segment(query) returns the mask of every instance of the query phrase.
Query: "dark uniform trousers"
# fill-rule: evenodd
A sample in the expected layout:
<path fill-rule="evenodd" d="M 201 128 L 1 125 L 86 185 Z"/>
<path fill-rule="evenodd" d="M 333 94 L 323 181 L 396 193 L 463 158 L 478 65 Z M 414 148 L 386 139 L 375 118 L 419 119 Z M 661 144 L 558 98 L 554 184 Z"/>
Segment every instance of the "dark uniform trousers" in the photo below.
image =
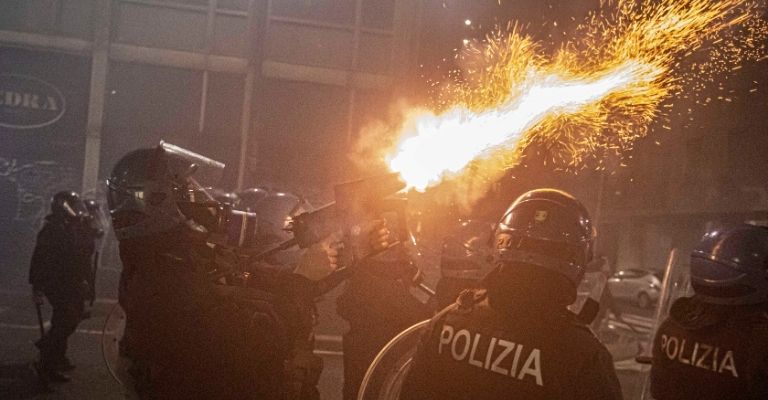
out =
<path fill-rule="evenodd" d="M 622 395 L 609 352 L 596 339 L 589 330 L 575 322 L 565 310 L 555 311 L 512 306 L 504 309 L 495 309 L 481 291 L 463 292 L 459 304 L 465 304 L 466 293 L 473 293 L 472 305 L 455 307 L 432 321 L 432 325 L 423 338 L 411 371 L 404 384 L 400 399 L 538 399 L 620 399 Z"/>
<path fill-rule="evenodd" d="M 356 400 L 360 385 L 369 366 L 380 350 L 396 335 L 410 326 L 429 317 L 428 309 L 409 293 L 407 279 L 413 276 L 413 272 L 408 270 L 408 265 L 396 262 L 387 263 L 381 262 L 371 262 L 358 271 L 347 281 L 345 290 L 337 299 L 337 313 L 349 323 L 350 329 L 343 335 L 343 351 L 344 377 L 343 400 Z M 376 385 L 380 382 L 372 381 L 370 385 Z"/>
<path fill-rule="evenodd" d="M 766 304 L 755 306 L 722 306 L 703 303 L 694 298 L 681 298 L 673 304 L 669 318 L 661 324 L 653 343 L 653 366 L 651 372 L 651 389 L 653 397 L 658 400 L 679 399 L 768 399 L 768 314 Z"/>
<path fill-rule="evenodd" d="M 141 367 L 131 371 L 136 380 L 135 386 L 140 398 L 156 400 L 165 399 L 315 399 L 319 397 L 315 386 L 321 367 L 309 348 L 295 349 L 293 345 L 305 337 L 303 343 L 308 347 L 311 327 L 300 330 L 291 324 L 305 325 L 305 319 L 298 312 L 291 314 L 293 304 L 285 304 L 290 295 L 278 295 L 251 287 L 238 287 L 213 284 L 207 276 L 195 268 L 199 260 L 192 254 L 202 246 L 195 246 L 178 231 L 151 237 L 123 240 L 120 244 L 120 254 L 125 273 L 121 276 L 120 303 L 126 313 L 126 329 L 121 346 L 127 347 L 125 354 Z"/>
<path fill-rule="evenodd" d="M 53 309 L 51 321 L 51 328 L 36 344 L 41 353 L 41 362 L 45 368 L 52 368 L 58 364 L 64 363 L 66 359 L 66 355 L 68 339 L 75 331 L 82 317 L 84 307 L 82 299 L 58 299 L 52 296 L 47 297 Z"/>
<path fill-rule="evenodd" d="M 43 292 L 53 309 L 50 329 L 36 344 L 40 351 L 41 366 L 45 369 L 52 369 L 66 361 L 67 340 L 75 331 L 82 318 L 87 289 L 84 284 L 87 278 L 94 247 L 92 237 L 87 229 L 74 223 L 66 224 L 63 221 L 48 217 L 46 224 L 38 235 L 30 270 L 30 282 L 35 289 Z"/>

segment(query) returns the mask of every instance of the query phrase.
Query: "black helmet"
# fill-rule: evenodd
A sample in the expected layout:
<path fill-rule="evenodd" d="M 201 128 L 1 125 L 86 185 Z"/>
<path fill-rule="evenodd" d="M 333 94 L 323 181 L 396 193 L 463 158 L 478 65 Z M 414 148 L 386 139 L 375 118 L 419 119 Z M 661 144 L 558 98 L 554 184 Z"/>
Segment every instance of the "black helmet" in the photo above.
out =
<path fill-rule="evenodd" d="M 294 194 L 285 192 L 276 192 L 268 195 L 261 200 L 252 211 L 258 214 L 261 227 L 270 238 L 277 241 L 289 240 L 292 236 L 287 229 L 292 221 L 296 216 L 306 212 L 312 211 L 312 206 L 303 198 Z"/>
<path fill-rule="evenodd" d="M 258 234 L 255 214 L 236 211 L 229 205 L 218 202 L 201 185 L 218 183 L 224 169 L 224 164 L 180 147 L 162 141 L 155 149 L 142 149 L 129 153 L 118 162 L 107 182 L 109 191 L 108 202 L 116 236 L 119 240 L 152 235 L 180 228 L 188 228 L 187 232 L 194 232 L 197 238 L 226 246 L 237 246 L 252 245 Z"/>
<path fill-rule="evenodd" d="M 697 296 L 706 302 L 717 304 L 739 305 L 744 304 L 754 304 L 768 301 L 768 228 L 745 224 L 736 228 L 725 230 L 715 230 L 705 234 L 691 255 L 690 272 L 692 286 Z"/>
<path fill-rule="evenodd" d="M 574 287 L 578 286 L 583 277 L 586 266 L 592 257 L 592 244 L 595 233 L 587 210 L 577 199 L 565 192 L 553 189 L 536 189 L 519 196 L 508 209 L 498 224 L 496 231 L 496 256 L 503 261 L 511 261 L 545 268 L 564 276 Z"/>
<path fill-rule="evenodd" d="M 264 188 L 255 187 L 253 188 L 246 189 L 241 192 L 237 194 L 239 198 L 239 208 L 245 210 L 255 210 L 258 203 L 265 198 L 270 194 L 268 190 Z"/>
<path fill-rule="evenodd" d="M 60 191 L 54 195 L 51 201 L 51 211 L 52 215 L 58 218 L 71 219 L 85 219 L 89 214 L 85 204 L 77 193 L 73 191 Z"/>
<path fill-rule="evenodd" d="M 155 156 L 155 149 L 146 148 L 132 151 L 119 160 L 107 181 L 108 190 L 107 201 L 116 235 L 121 238 L 121 233 L 134 227 L 148 224 L 150 217 L 147 213 L 146 206 L 147 200 L 146 185 L 149 179 L 149 166 Z M 172 222 L 165 228 L 171 228 L 178 224 Z"/>
<path fill-rule="evenodd" d="M 211 165 L 214 169 L 223 169 L 223 164 L 162 141 L 155 149 L 141 149 L 131 152 L 118 161 L 107 181 L 108 191 L 108 204 L 116 236 L 120 240 L 133 237 L 145 236 L 168 231 L 186 224 L 195 230 L 204 231 L 202 227 L 191 223 L 180 208 L 181 203 L 201 203 L 204 207 L 208 201 L 215 203 L 190 176 Z"/>
<path fill-rule="evenodd" d="M 240 199 L 237 193 L 233 192 L 228 192 L 223 189 L 211 187 L 207 187 L 205 190 L 213 199 L 223 204 L 225 204 L 233 208 L 239 208 Z"/>
<path fill-rule="evenodd" d="M 440 266 L 441 278 L 453 278 L 480 281 L 490 268 L 489 257 L 490 250 L 488 245 L 493 239 L 493 232 L 489 229 L 493 224 L 476 220 L 459 220 L 455 222 L 457 227 L 451 235 L 446 236 L 443 240 L 442 250 L 440 256 Z"/>

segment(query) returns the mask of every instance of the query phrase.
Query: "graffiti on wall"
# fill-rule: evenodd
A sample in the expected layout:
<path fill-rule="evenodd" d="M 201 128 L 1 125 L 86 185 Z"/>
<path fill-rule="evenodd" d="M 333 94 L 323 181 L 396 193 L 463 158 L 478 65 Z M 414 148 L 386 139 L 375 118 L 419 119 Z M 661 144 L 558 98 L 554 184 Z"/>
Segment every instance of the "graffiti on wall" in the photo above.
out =
<path fill-rule="evenodd" d="M 0 183 L 3 189 L 1 195 L 0 206 L 4 221 L 27 227 L 35 231 L 41 226 L 43 218 L 48 214 L 50 198 L 58 191 L 79 189 L 79 172 L 74 168 L 65 166 L 55 161 L 40 160 L 32 161 L 0 157 Z"/>
<path fill-rule="evenodd" d="M 25 161 L 13 158 L 0 157 L 0 226 L 6 227 L 0 233 L 14 235 L 16 239 L 22 240 L 31 251 L 34 236 L 42 226 L 44 218 L 50 211 L 50 200 L 57 191 L 72 190 L 79 191 L 80 171 L 55 161 L 40 160 L 36 161 Z M 102 255 L 100 264 L 115 268 L 119 265 L 116 240 L 112 232 L 106 210 L 106 196 L 104 184 L 81 193 L 83 198 L 97 200 L 101 209 L 98 217 L 105 230 L 105 236 L 97 243 L 97 247 Z M 7 230 L 9 224 L 14 227 Z"/>

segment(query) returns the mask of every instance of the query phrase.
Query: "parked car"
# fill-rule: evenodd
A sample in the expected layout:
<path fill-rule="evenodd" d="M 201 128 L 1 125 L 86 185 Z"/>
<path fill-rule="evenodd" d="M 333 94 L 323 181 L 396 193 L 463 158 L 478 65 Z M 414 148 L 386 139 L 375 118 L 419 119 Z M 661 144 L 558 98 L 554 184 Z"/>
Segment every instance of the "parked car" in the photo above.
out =
<path fill-rule="evenodd" d="M 614 298 L 628 300 L 633 302 L 640 307 L 647 308 L 656 303 L 660 295 L 661 281 L 650 271 L 639 269 L 619 270 L 608 279 L 607 284 Z"/>

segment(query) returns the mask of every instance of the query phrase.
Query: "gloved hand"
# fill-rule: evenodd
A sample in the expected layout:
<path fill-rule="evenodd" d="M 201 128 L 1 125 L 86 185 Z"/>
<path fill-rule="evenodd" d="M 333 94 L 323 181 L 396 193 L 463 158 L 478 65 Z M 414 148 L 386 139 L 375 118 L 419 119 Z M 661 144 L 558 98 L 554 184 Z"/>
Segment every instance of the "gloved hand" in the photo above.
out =
<path fill-rule="evenodd" d="M 32 300 L 34 304 L 39 305 L 43 305 L 44 303 L 45 296 L 44 296 L 43 292 L 42 292 L 38 290 L 33 290 L 32 296 Z"/>
<path fill-rule="evenodd" d="M 390 232 L 386 225 L 386 220 L 381 219 L 366 222 L 354 228 L 348 238 L 343 237 L 341 233 L 337 233 L 330 236 L 328 240 L 323 244 L 331 267 L 335 269 L 350 262 L 352 257 L 360 258 L 377 253 L 387 248 L 390 244 L 389 236 Z M 352 250 L 348 247 L 354 247 Z"/>

